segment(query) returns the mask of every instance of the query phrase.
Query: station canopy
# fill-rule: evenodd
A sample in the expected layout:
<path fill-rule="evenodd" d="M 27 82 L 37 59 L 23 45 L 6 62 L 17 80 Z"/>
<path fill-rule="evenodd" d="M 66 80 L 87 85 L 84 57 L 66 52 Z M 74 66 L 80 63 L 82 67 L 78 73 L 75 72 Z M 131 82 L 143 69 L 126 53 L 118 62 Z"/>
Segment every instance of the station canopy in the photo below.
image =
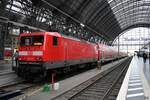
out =
<path fill-rule="evenodd" d="M 24 24 L 26 23 L 30 25 L 32 24 L 30 23 L 35 21 L 35 19 L 37 20 L 32 13 L 34 10 L 35 15 L 38 16 L 42 16 L 47 17 L 46 15 L 37 13 L 38 12 L 43 12 L 42 10 L 34 9 L 35 6 L 39 6 L 42 8 L 48 8 L 47 5 L 48 5 L 54 8 L 53 12 L 61 12 L 66 14 L 84 25 L 89 27 L 95 31 L 100 35 L 106 36 L 107 40 L 112 41 L 121 33 L 126 30 L 137 27 L 149 27 L 150 23 L 150 0 L 0 0 L 0 16 L 9 16 L 9 19 L 15 20 L 22 22 Z M 20 14 L 16 16 L 14 15 L 9 13 L 8 11 L 12 11 L 11 10 L 16 13 Z M 48 26 L 43 24 L 42 25 L 35 23 L 35 26 L 45 27 L 44 28 Z M 21 13 L 26 14 L 26 15 L 25 15 L 19 19 L 18 17 Z M 21 7 L 22 10 L 14 9 L 12 9 L 17 7 Z M 7 14 L 3 12 L 7 7 Z M 9 4 L 14 4 L 14 6 L 13 7 Z M 27 15 L 26 19 L 24 21 L 25 17 L 23 17 Z M 29 20 L 29 16 L 33 18 Z M 37 18 L 40 20 L 40 17 Z M 4 6 L 7 4 L 5 8 Z M 45 22 L 43 21 L 41 20 L 41 22 Z M 26 4 L 26 6 L 23 5 Z M 26 10 L 26 11 L 23 10 L 27 9 Z M 49 11 L 46 12 L 49 13 Z M 13 3 L 18 3 L 16 4 Z M 31 6 L 33 5 L 34 7 Z"/>
<path fill-rule="evenodd" d="M 84 24 L 89 26 L 94 29 L 98 32 L 109 37 L 110 40 L 114 40 L 119 34 L 128 29 L 130 29 L 136 27 L 149 27 L 150 19 L 150 0 L 44 0 L 42 1 L 46 1 L 70 15 L 79 20 Z"/>

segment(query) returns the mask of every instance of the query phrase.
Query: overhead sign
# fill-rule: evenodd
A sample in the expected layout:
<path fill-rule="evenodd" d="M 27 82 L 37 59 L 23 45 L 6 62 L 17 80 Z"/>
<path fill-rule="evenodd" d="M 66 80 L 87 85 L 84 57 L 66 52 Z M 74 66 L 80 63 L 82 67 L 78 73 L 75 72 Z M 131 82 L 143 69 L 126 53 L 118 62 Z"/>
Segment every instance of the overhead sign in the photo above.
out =
<path fill-rule="evenodd" d="M 11 35 L 15 35 L 19 36 L 20 32 L 20 29 L 10 29 L 10 33 Z"/>
<path fill-rule="evenodd" d="M 133 38 L 127 38 L 127 37 L 123 39 L 126 41 L 150 41 L 150 37 L 145 37 L 135 38 L 131 37 Z"/>

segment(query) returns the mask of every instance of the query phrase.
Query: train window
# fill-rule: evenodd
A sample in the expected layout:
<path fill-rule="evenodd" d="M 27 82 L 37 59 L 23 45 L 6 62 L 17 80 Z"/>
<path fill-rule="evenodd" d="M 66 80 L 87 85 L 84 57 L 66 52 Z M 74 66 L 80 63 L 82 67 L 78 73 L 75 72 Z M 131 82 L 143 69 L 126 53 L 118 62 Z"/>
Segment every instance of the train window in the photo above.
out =
<path fill-rule="evenodd" d="M 29 46 L 31 43 L 31 38 L 29 37 L 21 37 L 21 41 L 20 45 L 23 46 Z"/>
<path fill-rule="evenodd" d="M 43 45 L 44 37 L 45 36 L 33 36 L 32 39 L 32 45 L 38 46 Z"/>
<path fill-rule="evenodd" d="M 57 46 L 58 44 L 58 37 L 54 36 L 53 37 L 53 46 Z"/>
<path fill-rule="evenodd" d="M 23 46 L 28 46 L 32 45 L 35 46 L 39 46 L 43 45 L 44 40 L 44 36 L 26 36 L 28 37 L 25 36 L 20 38 L 22 39 L 21 40 L 20 45 Z"/>

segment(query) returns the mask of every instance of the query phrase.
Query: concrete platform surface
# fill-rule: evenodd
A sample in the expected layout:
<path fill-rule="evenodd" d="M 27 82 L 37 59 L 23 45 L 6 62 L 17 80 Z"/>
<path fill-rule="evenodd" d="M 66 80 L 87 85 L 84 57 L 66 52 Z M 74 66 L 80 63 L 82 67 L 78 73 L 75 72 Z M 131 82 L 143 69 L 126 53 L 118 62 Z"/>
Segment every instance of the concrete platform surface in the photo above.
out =
<path fill-rule="evenodd" d="M 12 67 L 11 69 L 12 66 L 11 61 L 3 61 L 5 60 L 2 61 L 1 59 L 0 64 L 0 73 L 7 71 L 11 71 Z"/>
<path fill-rule="evenodd" d="M 38 90 L 27 94 L 27 97 L 24 99 L 22 100 L 50 100 L 52 98 L 56 97 L 56 96 L 61 94 L 66 91 L 69 90 L 74 87 L 93 77 L 99 73 L 103 72 L 104 70 L 108 70 L 107 69 L 112 67 L 112 66 L 117 64 L 126 59 L 127 58 L 123 59 L 122 59 L 118 61 L 116 61 L 112 63 L 102 66 L 102 69 L 100 70 L 96 69 L 96 68 L 85 72 L 74 76 L 66 79 L 64 80 L 59 81 L 60 86 L 58 87 L 60 87 L 59 90 L 55 90 L 54 92 L 54 90 L 49 92 L 41 92 L 41 89 L 43 88 L 41 88 Z M 18 98 L 14 98 L 11 100 L 18 100 L 20 98 L 24 98 L 23 96 Z"/>
<path fill-rule="evenodd" d="M 118 96 L 117 99 L 118 100 L 149 100 L 150 94 L 150 64 L 149 59 L 147 59 L 145 64 L 143 61 L 143 58 L 141 57 L 134 56 L 130 64 L 128 71 L 126 75 L 123 83 Z"/>

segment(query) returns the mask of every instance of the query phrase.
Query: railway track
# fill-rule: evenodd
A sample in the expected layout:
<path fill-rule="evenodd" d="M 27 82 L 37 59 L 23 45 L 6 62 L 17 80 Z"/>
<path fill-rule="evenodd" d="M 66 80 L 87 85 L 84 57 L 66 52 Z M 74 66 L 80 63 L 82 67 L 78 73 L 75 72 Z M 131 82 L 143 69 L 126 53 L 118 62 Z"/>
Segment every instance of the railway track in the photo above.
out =
<path fill-rule="evenodd" d="M 24 80 L 16 75 L 14 72 L 8 72 L 6 73 L 1 73 L 0 76 L 0 89 L 2 89 L 2 88 L 10 86 L 23 82 Z"/>
<path fill-rule="evenodd" d="M 117 95 L 119 90 L 121 85 L 120 85 L 122 81 L 124 78 L 126 72 L 130 63 L 132 58 L 128 58 L 130 59 L 126 59 L 124 62 L 120 63 L 114 67 L 113 67 L 108 70 L 101 73 L 81 84 L 62 94 L 56 97 L 51 100 L 107 100 L 111 99 L 111 100 L 115 100 L 116 96 Z M 113 97 L 115 99 L 112 99 Z"/>
<path fill-rule="evenodd" d="M 1 77 L 0 82 L 1 80 L 0 87 L 0 100 L 7 100 L 9 99 L 17 96 L 23 94 L 23 91 L 29 88 L 36 86 L 36 85 L 32 83 L 28 83 L 28 82 L 16 76 L 12 73 L 7 73 L 9 74 L 2 75 L 4 74 L 0 75 Z"/>
<path fill-rule="evenodd" d="M 125 72 L 121 73 L 121 76 L 118 76 L 118 77 L 111 88 L 109 90 L 104 97 L 103 100 L 116 100 L 118 94 L 123 81 L 126 74 L 127 69 L 122 70 Z"/>
<path fill-rule="evenodd" d="M 32 83 L 29 83 L 23 80 L 21 81 L 19 81 L 13 84 L 9 84 L 4 86 L 0 86 L 1 87 L 0 92 L 0 100 L 8 100 L 9 99 L 17 96 L 23 94 L 23 93 L 25 90 L 35 86 L 38 86 Z"/>

